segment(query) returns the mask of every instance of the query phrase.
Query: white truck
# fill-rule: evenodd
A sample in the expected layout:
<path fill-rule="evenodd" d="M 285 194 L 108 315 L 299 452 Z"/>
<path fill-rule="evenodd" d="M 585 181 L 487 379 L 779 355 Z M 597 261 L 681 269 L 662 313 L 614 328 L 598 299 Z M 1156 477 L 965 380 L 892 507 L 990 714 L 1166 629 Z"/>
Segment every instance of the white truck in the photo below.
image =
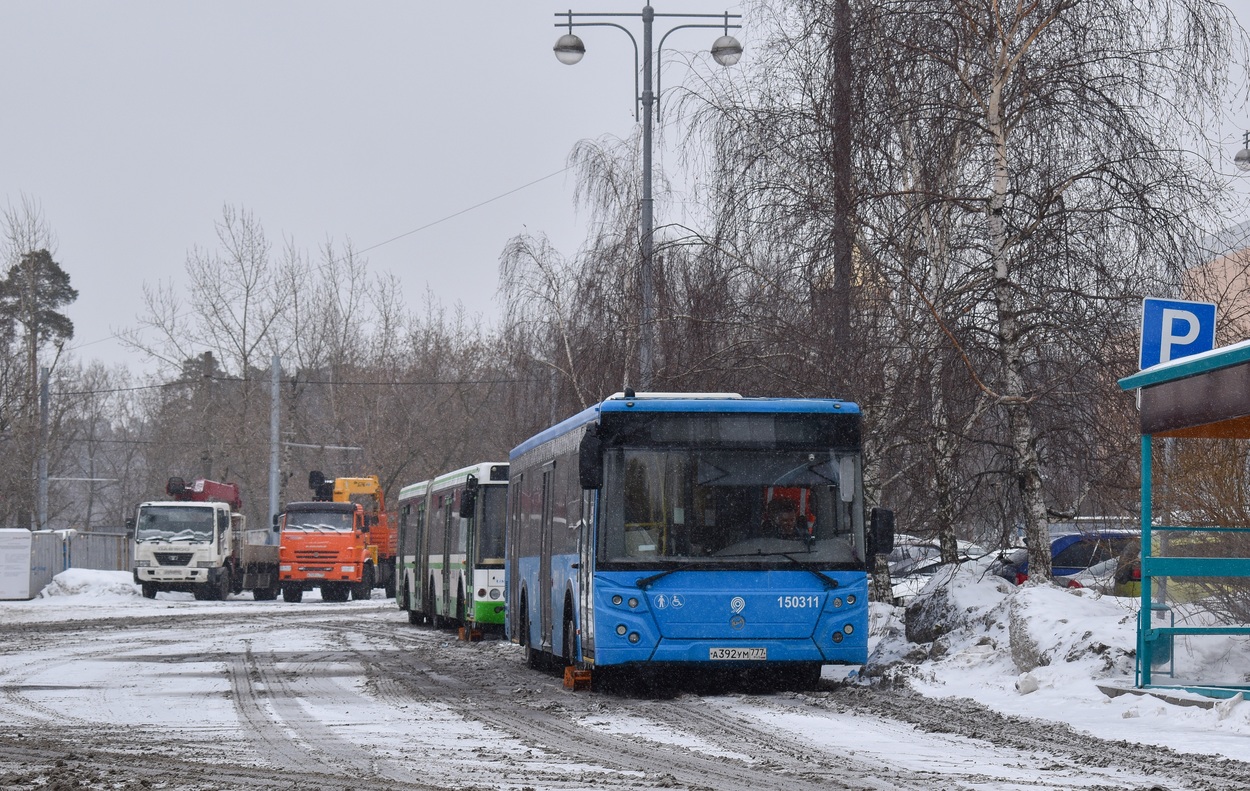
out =
<path fill-rule="evenodd" d="M 181 477 L 168 479 L 166 490 L 171 500 L 142 502 L 130 526 L 134 541 L 134 579 L 145 597 L 154 598 L 159 591 L 191 592 L 197 600 L 224 600 L 231 594 L 250 589 L 256 600 L 274 600 L 281 590 L 278 573 L 279 546 L 271 541 L 269 529 L 247 530 L 238 485 L 198 479 L 188 485 Z"/>

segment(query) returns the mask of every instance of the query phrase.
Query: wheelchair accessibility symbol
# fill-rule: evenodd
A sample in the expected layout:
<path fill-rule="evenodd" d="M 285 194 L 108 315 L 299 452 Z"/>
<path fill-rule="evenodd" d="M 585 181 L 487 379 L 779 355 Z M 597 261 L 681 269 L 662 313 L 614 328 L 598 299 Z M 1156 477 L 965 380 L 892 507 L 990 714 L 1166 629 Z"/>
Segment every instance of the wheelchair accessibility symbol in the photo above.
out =
<path fill-rule="evenodd" d="M 681 609 L 684 605 L 684 601 L 680 595 L 676 594 L 669 596 L 663 594 L 659 594 L 653 599 L 656 609 L 663 610 L 670 606 L 675 609 Z"/>

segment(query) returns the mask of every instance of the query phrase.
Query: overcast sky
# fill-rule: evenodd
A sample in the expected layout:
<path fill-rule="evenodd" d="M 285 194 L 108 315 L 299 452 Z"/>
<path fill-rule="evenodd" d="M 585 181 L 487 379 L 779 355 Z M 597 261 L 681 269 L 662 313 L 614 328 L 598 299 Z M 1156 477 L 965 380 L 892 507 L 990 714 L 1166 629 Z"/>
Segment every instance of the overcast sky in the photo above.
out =
<path fill-rule="evenodd" d="M 629 135 L 633 128 L 633 50 L 626 35 L 610 29 L 583 30 L 589 54 L 575 68 L 562 65 L 553 56 L 556 4 L 510 0 L 459 2 L 275 0 L 76 2 L 45 0 L 0 4 L 0 76 L 6 108 L 0 130 L 0 199 L 17 207 L 25 197 L 37 203 L 57 238 L 56 256 L 81 294 L 70 310 L 78 355 L 139 366 L 142 359 L 108 338 L 142 311 L 141 284 L 180 280 L 190 248 L 217 249 L 214 225 L 226 204 L 253 212 L 278 252 L 288 239 L 313 252 L 329 238 L 364 251 L 372 270 L 398 274 L 414 301 L 429 287 L 448 305 L 459 301 L 494 322 L 498 257 L 508 239 L 522 231 L 545 232 L 568 254 L 582 238 L 565 159 L 579 139 Z M 695 30 L 676 33 L 665 46 L 706 51 L 719 32 Z M 711 14 L 739 10 L 710 0 L 686 0 L 662 11 Z M 574 11 L 639 13 L 644 3 L 587 1 L 572 6 Z M 640 33 L 641 22 L 621 19 Z"/>
<path fill-rule="evenodd" d="M 564 253 L 574 252 L 582 234 L 565 159 L 578 139 L 629 135 L 634 127 L 631 44 L 618 30 L 582 29 L 589 53 L 581 64 L 568 68 L 554 59 L 555 13 L 570 6 L 512 0 L 432 3 L 409 0 L 215 0 L 211 2 L 44 0 L 0 3 L 0 74 L 5 110 L 0 130 L 0 199 L 12 205 L 35 201 L 57 237 L 56 256 L 81 294 L 71 309 L 77 355 L 140 368 L 143 360 L 109 338 L 116 329 L 136 325 L 143 282 L 181 281 L 188 250 L 217 248 L 214 225 L 226 205 L 253 212 L 278 252 L 287 241 L 313 252 L 328 239 L 362 250 L 374 271 L 395 273 L 415 301 L 428 287 L 448 305 L 457 302 L 495 322 L 498 257 L 508 239 L 525 230 L 548 233 Z M 660 1 L 657 12 L 720 13 L 742 9 L 714 0 Z M 688 30 L 672 35 L 665 47 L 705 52 L 717 31 Z M 638 13 L 643 2 L 588 0 L 572 5 L 574 11 Z M 657 163 L 678 156 L 671 139 L 656 148 Z M 1250 0 L 1233 3 L 1245 25 L 1250 18 Z M 681 69 L 665 70 L 665 87 L 681 79 Z M 750 53 L 750 28 L 738 34 Z M 1239 147 L 1239 132 L 1229 132 L 1230 147 Z M 1232 126 L 1250 128 L 1250 117 Z"/>

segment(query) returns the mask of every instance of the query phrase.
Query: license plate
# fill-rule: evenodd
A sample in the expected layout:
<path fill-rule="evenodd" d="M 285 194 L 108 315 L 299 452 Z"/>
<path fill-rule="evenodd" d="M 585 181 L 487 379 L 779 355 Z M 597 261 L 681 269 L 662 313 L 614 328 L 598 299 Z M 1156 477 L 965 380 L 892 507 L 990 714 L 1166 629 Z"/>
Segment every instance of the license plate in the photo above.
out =
<path fill-rule="evenodd" d="M 714 647 L 709 649 L 709 660 L 750 660 L 755 661 L 767 659 L 767 649 L 763 647 L 742 648 Z"/>
<path fill-rule="evenodd" d="M 308 572 L 306 577 L 313 578 L 324 578 L 326 573 L 321 572 Z"/>

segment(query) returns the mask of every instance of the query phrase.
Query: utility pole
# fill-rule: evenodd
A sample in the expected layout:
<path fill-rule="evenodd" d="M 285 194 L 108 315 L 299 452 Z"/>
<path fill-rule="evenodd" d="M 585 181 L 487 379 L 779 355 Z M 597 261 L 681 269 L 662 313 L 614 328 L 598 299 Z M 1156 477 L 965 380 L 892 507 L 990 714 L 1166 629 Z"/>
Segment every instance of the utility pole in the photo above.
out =
<path fill-rule="evenodd" d="M 48 458 L 47 449 L 49 441 L 49 383 L 50 369 L 43 366 L 40 370 L 39 420 L 39 448 L 37 464 L 37 476 L 38 486 L 37 490 L 36 529 L 45 529 L 48 521 Z"/>
<path fill-rule="evenodd" d="M 280 444 L 279 427 L 280 405 L 280 358 L 277 354 L 272 357 L 271 386 L 270 439 L 269 492 L 269 512 L 268 519 L 272 520 L 279 510 L 279 462 Z"/>

